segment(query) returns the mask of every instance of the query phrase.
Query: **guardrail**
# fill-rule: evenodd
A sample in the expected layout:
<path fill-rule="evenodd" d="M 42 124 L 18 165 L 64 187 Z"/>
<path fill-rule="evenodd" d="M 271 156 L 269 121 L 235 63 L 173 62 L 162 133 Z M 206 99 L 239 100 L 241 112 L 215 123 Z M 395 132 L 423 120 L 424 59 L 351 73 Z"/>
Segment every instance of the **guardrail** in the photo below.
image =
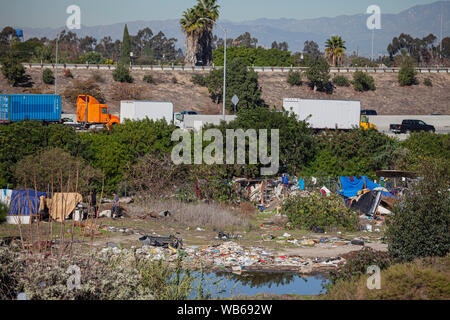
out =
<path fill-rule="evenodd" d="M 132 65 L 129 69 L 139 71 L 163 71 L 170 72 L 174 71 L 183 72 L 208 72 L 215 69 L 222 69 L 222 66 L 197 66 L 153 65 Z M 401 68 L 388 68 L 350 67 L 334 67 L 330 68 L 330 73 L 353 73 L 357 71 L 361 71 L 369 73 L 398 73 Z M 83 64 L 82 64 L 58 64 L 58 70 L 68 69 L 75 70 L 115 70 L 116 65 Z M 304 71 L 308 69 L 307 67 L 267 67 L 251 66 L 257 73 L 274 72 L 282 73 L 292 71 Z M 449 73 L 450 68 L 440 67 L 422 67 L 415 70 L 419 73 Z M 40 69 L 49 68 L 54 69 L 56 68 L 55 64 L 45 64 L 23 63 L 23 67 L 30 69 Z"/>

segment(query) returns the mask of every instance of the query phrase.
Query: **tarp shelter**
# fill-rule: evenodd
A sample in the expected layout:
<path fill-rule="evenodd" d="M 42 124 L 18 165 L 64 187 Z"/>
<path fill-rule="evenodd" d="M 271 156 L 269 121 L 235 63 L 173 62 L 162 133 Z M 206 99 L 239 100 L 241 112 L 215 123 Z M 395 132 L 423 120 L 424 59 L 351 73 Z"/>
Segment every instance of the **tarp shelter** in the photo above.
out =
<path fill-rule="evenodd" d="M 382 187 L 370 180 L 367 176 L 357 177 L 345 177 L 341 176 L 340 178 L 342 189 L 338 193 L 347 198 L 357 197 L 358 192 L 364 189 L 374 190 Z M 381 197 L 391 197 L 396 198 L 394 195 L 388 192 L 383 192 Z"/>
<path fill-rule="evenodd" d="M 10 210 L 8 215 L 13 216 L 20 215 L 24 216 L 37 215 L 41 204 L 41 197 L 46 197 L 46 193 L 34 191 L 35 190 L 17 190 L 19 191 L 13 190 L 11 196 Z"/>
<path fill-rule="evenodd" d="M 78 204 L 83 201 L 82 195 L 78 193 L 54 193 L 51 199 L 47 199 L 47 207 L 49 208 L 49 212 L 52 219 L 61 222 L 65 220 L 75 209 Z"/>

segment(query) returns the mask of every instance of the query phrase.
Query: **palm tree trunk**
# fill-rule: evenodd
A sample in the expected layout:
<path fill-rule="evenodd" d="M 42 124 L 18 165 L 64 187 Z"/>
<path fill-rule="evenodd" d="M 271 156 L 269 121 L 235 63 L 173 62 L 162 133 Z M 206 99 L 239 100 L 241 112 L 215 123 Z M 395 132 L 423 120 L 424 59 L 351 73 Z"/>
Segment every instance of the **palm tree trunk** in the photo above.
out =
<path fill-rule="evenodd" d="M 185 64 L 194 66 L 197 64 L 198 60 L 198 55 L 197 57 L 198 49 L 198 44 L 199 40 L 198 38 L 198 34 L 194 32 L 191 32 L 186 35 L 185 52 Z"/>

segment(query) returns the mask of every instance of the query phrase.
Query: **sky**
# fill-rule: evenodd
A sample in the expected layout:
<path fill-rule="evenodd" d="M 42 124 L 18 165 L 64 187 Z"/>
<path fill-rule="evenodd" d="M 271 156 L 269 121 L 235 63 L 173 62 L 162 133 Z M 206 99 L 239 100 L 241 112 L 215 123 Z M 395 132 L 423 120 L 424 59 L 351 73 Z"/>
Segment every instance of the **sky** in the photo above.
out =
<path fill-rule="evenodd" d="M 0 0 L 0 26 L 10 25 L 15 27 L 52 28 L 63 26 L 69 16 L 66 12 L 67 7 L 71 5 L 78 5 L 81 10 L 81 24 L 86 26 L 107 25 L 115 23 L 143 20 L 147 21 L 154 20 L 179 19 L 184 11 L 195 4 L 197 0 Z M 416 5 L 433 3 L 437 0 L 218 0 L 220 7 L 220 19 L 238 22 L 263 18 L 289 18 L 300 19 L 324 17 L 333 17 L 341 15 L 365 14 L 367 7 L 371 5 L 379 5 L 382 13 L 397 13 Z"/>

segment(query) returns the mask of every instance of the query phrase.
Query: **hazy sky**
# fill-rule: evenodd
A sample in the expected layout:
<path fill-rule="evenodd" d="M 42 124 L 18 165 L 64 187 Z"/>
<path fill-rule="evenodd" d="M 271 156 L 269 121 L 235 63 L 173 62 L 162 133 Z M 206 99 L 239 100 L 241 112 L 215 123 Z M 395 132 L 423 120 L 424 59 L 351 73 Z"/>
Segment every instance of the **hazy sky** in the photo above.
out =
<path fill-rule="evenodd" d="M 76 4 L 81 8 L 81 24 L 89 26 L 140 20 L 161 20 L 179 18 L 185 9 L 194 5 L 197 0 L 48 0 L 0 0 L 0 26 L 11 25 L 17 27 L 59 27 L 64 25 L 67 18 L 66 9 L 69 5 Z M 359 13 L 364 14 L 368 6 L 374 4 L 379 5 L 383 13 L 397 13 L 418 4 L 426 4 L 436 2 L 436 0 L 219 0 L 221 19 L 236 21 L 252 20 L 259 18 L 294 18 L 299 19 L 323 17 L 332 17 L 344 14 L 350 15 Z"/>

